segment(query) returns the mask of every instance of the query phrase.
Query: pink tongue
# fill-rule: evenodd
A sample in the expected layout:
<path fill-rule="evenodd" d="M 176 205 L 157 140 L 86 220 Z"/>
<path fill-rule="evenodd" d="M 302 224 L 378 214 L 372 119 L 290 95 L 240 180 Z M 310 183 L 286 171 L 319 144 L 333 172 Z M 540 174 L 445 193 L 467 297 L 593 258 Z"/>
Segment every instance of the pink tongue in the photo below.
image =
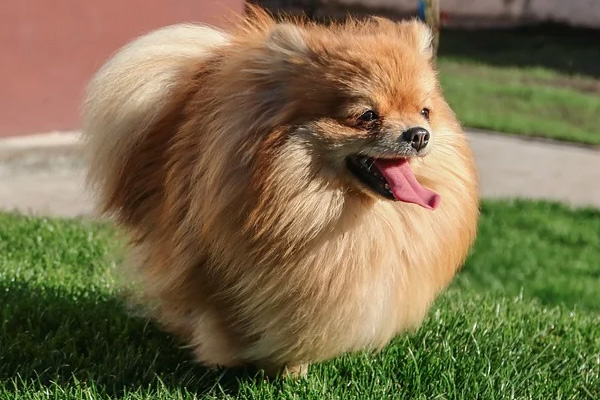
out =
<path fill-rule="evenodd" d="M 414 175 L 407 160 L 403 159 L 388 160 L 384 159 L 379 159 L 375 161 L 375 165 L 390 185 L 390 190 L 396 199 L 400 201 L 417 204 L 427 209 L 433 210 L 439 205 L 441 198 L 437 193 L 425 188 L 419 184 Z"/>

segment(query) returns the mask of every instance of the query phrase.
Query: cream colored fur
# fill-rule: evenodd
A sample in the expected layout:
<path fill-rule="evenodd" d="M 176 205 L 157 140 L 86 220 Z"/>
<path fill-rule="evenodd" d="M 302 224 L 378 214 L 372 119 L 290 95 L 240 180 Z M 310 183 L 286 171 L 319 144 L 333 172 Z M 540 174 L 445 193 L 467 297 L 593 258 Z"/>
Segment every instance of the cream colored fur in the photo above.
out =
<path fill-rule="evenodd" d="M 212 27 L 189 24 L 180 24 L 163 28 L 149 33 L 128 44 L 100 69 L 90 83 L 84 107 L 85 111 L 83 131 L 88 142 L 86 146 L 90 163 L 89 181 L 94 185 L 98 185 L 98 193 L 104 193 L 101 189 L 102 185 L 111 186 L 110 178 L 120 174 L 120 160 L 124 159 L 129 151 L 152 125 L 167 101 L 173 89 L 173 84 L 180 75 L 183 63 L 187 60 L 205 57 L 217 46 L 226 44 L 228 39 L 227 34 Z"/>

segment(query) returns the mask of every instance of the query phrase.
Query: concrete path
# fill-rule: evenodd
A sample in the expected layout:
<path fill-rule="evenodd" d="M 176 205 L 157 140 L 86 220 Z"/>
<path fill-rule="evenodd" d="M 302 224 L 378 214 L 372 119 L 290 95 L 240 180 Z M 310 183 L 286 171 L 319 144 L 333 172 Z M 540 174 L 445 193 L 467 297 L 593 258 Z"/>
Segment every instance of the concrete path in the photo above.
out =
<path fill-rule="evenodd" d="M 519 137 L 471 131 L 468 135 L 475 153 L 480 174 L 482 196 L 500 198 L 515 197 L 558 200 L 575 206 L 591 205 L 600 208 L 600 149 L 539 140 L 530 140 Z M 14 210 L 37 215 L 73 216 L 88 215 L 93 211 L 92 201 L 84 186 L 84 167 L 77 143 L 78 136 L 73 133 L 59 133 L 0 140 L 0 210 Z"/>
<path fill-rule="evenodd" d="M 93 211 L 93 200 L 84 185 L 85 166 L 81 158 L 77 133 L 51 133 L 24 137 L 0 139 L 0 210 L 17 210 L 24 213 L 39 215 L 70 216 L 90 215 Z"/>
<path fill-rule="evenodd" d="M 515 197 L 556 200 L 576 206 L 594 206 L 600 209 L 600 148 L 593 148 L 559 142 L 503 135 L 478 131 L 470 131 L 469 136 L 479 169 L 481 192 L 484 197 L 498 198 Z"/>

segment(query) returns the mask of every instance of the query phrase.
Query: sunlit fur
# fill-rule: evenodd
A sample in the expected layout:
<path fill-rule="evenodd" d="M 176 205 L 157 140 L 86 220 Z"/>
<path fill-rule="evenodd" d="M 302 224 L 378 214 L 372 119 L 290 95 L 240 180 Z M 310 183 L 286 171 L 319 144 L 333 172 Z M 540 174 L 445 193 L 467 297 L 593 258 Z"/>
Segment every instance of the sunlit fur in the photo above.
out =
<path fill-rule="evenodd" d="M 131 237 L 132 262 L 143 289 L 142 300 L 162 325 L 186 341 L 202 364 L 229 366 L 253 364 L 273 371 L 286 367 L 291 370 L 350 351 L 382 348 L 399 332 L 419 326 L 435 296 L 447 285 L 463 262 L 476 233 L 478 209 L 477 182 L 472 156 L 459 124 L 443 98 L 432 66 L 429 29 L 417 21 L 395 23 L 380 18 L 325 27 L 299 21 L 277 22 L 255 8 L 249 15 L 228 33 L 197 25 L 178 25 L 153 32 L 124 47 L 98 73 L 90 85 L 84 111 L 84 130 L 90 163 L 90 183 L 97 193 L 101 211 L 113 216 Z M 416 124 L 430 129 L 432 137 L 427 156 L 410 160 L 419 183 L 441 195 L 441 205 L 433 212 L 415 205 L 379 199 L 352 177 L 343 163 L 348 154 L 374 151 L 371 133 L 355 124 L 355 117 L 369 107 L 376 108 L 383 118 L 382 136 L 393 135 Z M 431 122 L 425 121 L 419 111 L 425 106 L 431 108 Z"/>

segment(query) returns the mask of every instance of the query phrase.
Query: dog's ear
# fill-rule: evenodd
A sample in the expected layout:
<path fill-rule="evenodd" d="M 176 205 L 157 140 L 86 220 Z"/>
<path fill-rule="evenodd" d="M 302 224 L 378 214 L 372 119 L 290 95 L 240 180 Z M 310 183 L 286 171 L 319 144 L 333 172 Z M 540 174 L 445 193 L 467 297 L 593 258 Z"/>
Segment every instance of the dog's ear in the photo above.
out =
<path fill-rule="evenodd" d="M 431 59 L 433 56 L 433 34 L 430 28 L 422 22 L 418 20 L 413 20 L 411 21 L 406 21 L 399 23 L 400 31 L 402 38 L 416 47 L 421 53 L 425 55 L 427 59 Z"/>
<path fill-rule="evenodd" d="M 279 61 L 297 63 L 306 58 L 308 51 L 304 32 L 302 28 L 291 23 L 279 23 L 274 26 L 267 35 L 265 42 L 266 47 L 270 55 Z"/>

